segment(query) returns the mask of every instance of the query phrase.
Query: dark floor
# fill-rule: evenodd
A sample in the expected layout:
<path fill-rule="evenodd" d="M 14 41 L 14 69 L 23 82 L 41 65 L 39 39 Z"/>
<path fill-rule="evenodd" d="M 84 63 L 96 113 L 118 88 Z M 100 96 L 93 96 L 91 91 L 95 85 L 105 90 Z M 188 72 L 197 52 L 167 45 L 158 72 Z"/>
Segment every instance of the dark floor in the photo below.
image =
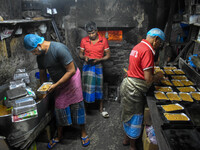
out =
<path fill-rule="evenodd" d="M 52 149 L 57 150 L 85 150 L 83 149 L 92 150 L 129 150 L 129 146 L 124 146 L 123 147 L 122 142 L 124 135 L 124 133 L 122 128 L 122 124 L 120 120 L 120 103 L 115 101 L 105 101 L 105 105 L 104 105 L 110 116 L 109 118 L 103 118 L 100 114 L 98 110 L 98 108 L 92 108 L 88 113 L 87 111 L 87 116 L 86 120 L 87 120 L 86 128 L 91 142 L 89 146 L 85 147 L 84 148 L 81 144 L 80 135 L 80 131 L 79 127 L 65 127 L 64 132 L 64 139 Z M 47 142 L 37 142 L 37 149 L 39 150 L 43 150 L 47 149 Z M 138 150 L 143 150 L 141 138 L 137 141 L 137 146 Z"/>

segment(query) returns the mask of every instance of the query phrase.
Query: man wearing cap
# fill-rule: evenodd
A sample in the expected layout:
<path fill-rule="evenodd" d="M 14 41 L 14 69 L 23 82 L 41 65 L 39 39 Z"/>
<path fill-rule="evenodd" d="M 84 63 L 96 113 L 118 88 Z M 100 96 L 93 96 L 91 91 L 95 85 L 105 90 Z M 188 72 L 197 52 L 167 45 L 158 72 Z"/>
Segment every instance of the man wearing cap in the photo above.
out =
<path fill-rule="evenodd" d="M 110 57 L 110 52 L 108 42 L 106 38 L 99 35 L 98 32 L 97 28 L 96 23 L 91 21 L 92 22 L 87 23 L 85 27 L 86 32 L 88 33 L 88 36 L 83 38 L 81 41 L 80 48 L 80 50 L 79 57 L 85 61 L 83 65 L 82 75 L 83 91 L 83 96 L 86 103 L 92 103 L 96 101 L 94 100 L 100 100 L 100 113 L 101 113 L 103 117 L 107 118 L 109 115 L 107 111 L 103 110 L 103 75 L 102 66 L 101 62 L 108 60 Z"/>
<path fill-rule="evenodd" d="M 48 41 L 44 40 L 44 38 L 34 34 L 29 34 L 24 37 L 24 45 L 26 49 L 35 55 L 37 55 L 37 61 L 40 74 L 40 80 L 41 84 L 47 80 L 47 76 L 46 71 L 48 70 L 50 76 L 54 83 L 48 90 L 48 92 L 54 91 L 55 105 L 55 113 L 58 133 L 57 137 L 53 138 L 48 144 L 49 149 L 53 148 L 57 143 L 59 143 L 62 137 L 63 126 L 68 126 L 73 123 L 81 125 L 81 135 L 82 145 L 85 146 L 89 145 L 90 141 L 85 130 L 85 112 L 82 92 L 81 79 L 81 74 L 79 69 L 76 65 L 67 47 L 63 44 L 58 42 Z"/>
<path fill-rule="evenodd" d="M 145 94 L 148 90 L 152 83 L 160 80 L 164 75 L 160 72 L 154 74 L 154 58 L 155 52 L 159 47 L 165 39 L 165 35 L 164 35 L 163 31 L 157 28 L 152 28 L 147 34 L 146 39 L 144 39 L 132 49 L 129 58 L 129 65 L 127 73 L 127 77 L 123 79 L 120 89 L 121 100 L 122 110 L 122 116 L 123 128 L 125 132 L 125 137 L 123 141 L 123 145 L 130 145 L 130 150 L 136 150 L 135 143 L 136 139 L 139 138 L 141 131 L 141 127 L 143 120 L 143 115 L 145 100 Z"/>

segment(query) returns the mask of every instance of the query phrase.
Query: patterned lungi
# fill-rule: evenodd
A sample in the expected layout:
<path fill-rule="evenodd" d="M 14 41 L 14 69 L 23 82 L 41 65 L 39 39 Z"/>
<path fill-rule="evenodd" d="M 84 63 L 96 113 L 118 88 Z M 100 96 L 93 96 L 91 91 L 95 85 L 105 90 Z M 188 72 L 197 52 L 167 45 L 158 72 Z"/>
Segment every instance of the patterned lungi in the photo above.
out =
<path fill-rule="evenodd" d="M 81 102 L 74 104 L 73 104 L 69 106 L 64 109 L 60 109 L 56 108 L 55 109 L 56 120 L 57 126 L 68 126 L 72 124 L 72 123 L 75 124 L 82 125 L 80 124 L 85 124 L 86 120 L 85 119 L 85 112 L 84 103 L 82 100 Z"/>
<path fill-rule="evenodd" d="M 100 64 L 93 65 L 84 63 L 83 67 L 82 76 L 83 95 L 84 100 L 88 103 L 91 103 L 96 101 L 94 100 L 99 100 L 103 99 L 103 89 L 102 91 L 103 85 L 103 74 L 102 65 Z"/>
<path fill-rule="evenodd" d="M 141 130 L 143 119 L 143 115 L 138 114 L 134 115 L 128 122 L 123 122 L 123 127 L 125 132 L 128 137 L 132 139 L 136 139 L 139 138 L 140 134 L 141 134 Z"/>
<path fill-rule="evenodd" d="M 122 82 L 120 89 L 121 100 L 122 114 L 122 118 L 124 130 L 127 136 L 132 139 L 137 139 L 140 135 L 141 131 L 141 127 L 143 120 L 143 114 L 144 110 L 145 98 L 144 96 L 148 89 L 150 85 L 148 85 L 147 86 L 146 81 L 140 79 L 127 77 Z"/>

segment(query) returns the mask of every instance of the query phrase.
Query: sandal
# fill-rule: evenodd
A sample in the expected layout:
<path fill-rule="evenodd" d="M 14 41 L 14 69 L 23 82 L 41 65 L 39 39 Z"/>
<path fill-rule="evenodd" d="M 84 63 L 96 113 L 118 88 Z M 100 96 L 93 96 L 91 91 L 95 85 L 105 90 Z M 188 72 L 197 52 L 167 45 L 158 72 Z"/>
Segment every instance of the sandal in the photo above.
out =
<path fill-rule="evenodd" d="M 130 144 L 130 142 L 126 143 L 123 143 L 123 146 L 129 146 Z"/>
<path fill-rule="evenodd" d="M 59 140 L 55 140 L 54 138 L 50 141 L 52 142 L 49 142 L 47 146 L 49 148 L 47 149 L 52 149 L 56 144 L 60 142 Z"/>
<path fill-rule="evenodd" d="M 105 118 L 109 118 L 109 115 L 107 111 L 103 111 L 102 113 L 101 111 L 101 115 Z"/>
<path fill-rule="evenodd" d="M 85 147 L 89 145 L 90 144 L 90 140 L 88 136 L 84 137 L 81 137 L 83 147 L 84 146 Z M 88 139 L 88 142 L 86 144 L 86 140 Z"/>

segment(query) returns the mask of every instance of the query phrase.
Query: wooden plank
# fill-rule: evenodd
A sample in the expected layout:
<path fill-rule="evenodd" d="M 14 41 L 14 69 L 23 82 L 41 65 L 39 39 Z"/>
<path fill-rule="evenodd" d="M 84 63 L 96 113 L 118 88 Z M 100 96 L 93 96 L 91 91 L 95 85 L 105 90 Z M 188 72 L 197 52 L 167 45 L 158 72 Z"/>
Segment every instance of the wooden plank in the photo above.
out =
<path fill-rule="evenodd" d="M 51 19 L 46 19 L 34 20 L 30 19 L 32 20 L 24 19 L 16 19 L 14 20 L 8 20 L 0 21 L 0 24 L 12 24 L 13 25 L 21 23 L 29 23 L 40 22 L 47 21 L 51 21 Z"/>
<path fill-rule="evenodd" d="M 8 58 L 7 51 L 7 49 L 5 40 L 1 40 L 3 41 L 0 41 L 0 61 L 2 61 Z"/>

